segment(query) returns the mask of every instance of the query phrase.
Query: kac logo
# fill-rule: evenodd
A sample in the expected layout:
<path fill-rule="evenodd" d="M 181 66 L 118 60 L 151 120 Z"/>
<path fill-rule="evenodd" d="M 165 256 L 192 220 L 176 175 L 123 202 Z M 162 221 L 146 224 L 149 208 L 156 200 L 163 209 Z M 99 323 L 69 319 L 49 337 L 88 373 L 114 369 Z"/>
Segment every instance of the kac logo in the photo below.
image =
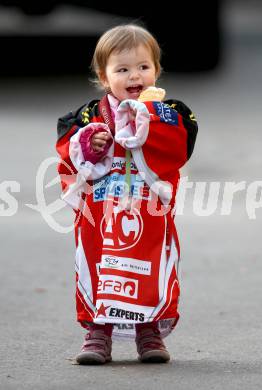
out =
<path fill-rule="evenodd" d="M 110 216 L 105 215 L 102 220 L 100 224 L 101 234 L 104 239 L 104 249 L 109 249 L 117 251 L 125 250 L 132 247 L 136 245 L 140 238 L 143 230 L 143 221 L 141 216 L 138 210 L 134 208 L 129 211 L 122 209 L 114 205 Z"/>

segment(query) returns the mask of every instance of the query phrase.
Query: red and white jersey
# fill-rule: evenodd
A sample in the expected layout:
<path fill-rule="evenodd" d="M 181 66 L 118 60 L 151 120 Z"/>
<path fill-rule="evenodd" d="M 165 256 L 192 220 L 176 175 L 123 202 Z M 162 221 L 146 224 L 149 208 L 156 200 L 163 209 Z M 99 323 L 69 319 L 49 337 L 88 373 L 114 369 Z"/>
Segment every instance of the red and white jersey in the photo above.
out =
<path fill-rule="evenodd" d="M 145 106 L 149 113 L 148 130 L 141 145 L 133 145 L 125 148 L 121 142 L 113 142 L 105 159 L 94 166 L 84 160 L 78 143 L 79 135 L 85 126 L 77 126 L 86 109 L 79 110 L 60 125 L 63 135 L 58 139 L 57 149 L 63 160 L 59 167 L 62 178 L 64 199 L 76 210 L 76 300 L 78 321 L 86 328 L 88 322 L 115 324 L 114 334 L 130 336 L 134 335 L 134 324 L 146 322 L 158 321 L 163 338 L 171 331 L 178 319 L 179 282 L 177 277 L 180 252 L 174 221 L 175 196 L 179 179 L 179 169 L 191 155 L 197 131 L 197 127 L 190 110 L 180 102 L 169 104 L 157 102 L 146 102 Z M 99 110 L 99 106 L 95 105 L 88 113 L 90 122 L 104 122 Z M 64 122 L 71 125 L 65 130 Z M 69 170 L 74 174 L 68 176 Z M 177 110 L 177 106 L 184 109 Z"/>

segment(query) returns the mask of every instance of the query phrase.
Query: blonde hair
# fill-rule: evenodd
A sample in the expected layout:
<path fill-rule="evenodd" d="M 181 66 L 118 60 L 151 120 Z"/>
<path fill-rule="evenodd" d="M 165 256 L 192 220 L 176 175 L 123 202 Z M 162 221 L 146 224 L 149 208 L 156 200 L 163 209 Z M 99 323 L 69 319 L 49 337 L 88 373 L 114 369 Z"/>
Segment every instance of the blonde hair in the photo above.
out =
<path fill-rule="evenodd" d="M 151 33 L 142 27 L 134 24 L 123 25 L 117 26 L 105 32 L 100 38 L 97 43 L 91 64 L 91 68 L 97 77 L 94 81 L 95 83 L 100 84 L 100 78 L 105 75 L 107 61 L 111 53 L 114 52 L 118 53 L 124 50 L 128 50 L 137 47 L 141 44 L 147 47 L 151 53 L 156 71 L 156 76 L 159 77 L 161 70 L 160 60 L 161 58 L 161 50 L 156 40 Z"/>

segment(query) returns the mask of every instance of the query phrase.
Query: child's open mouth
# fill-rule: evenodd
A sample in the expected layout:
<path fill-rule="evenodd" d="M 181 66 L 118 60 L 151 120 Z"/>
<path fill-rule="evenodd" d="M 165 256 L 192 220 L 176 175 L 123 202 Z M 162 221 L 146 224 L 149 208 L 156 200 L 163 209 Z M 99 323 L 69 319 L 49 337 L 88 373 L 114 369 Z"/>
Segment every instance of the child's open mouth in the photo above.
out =
<path fill-rule="evenodd" d="M 142 85 L 138 85 L 136 86 L 128 87 L 127 89 L 128 93 L 133 94 L 140 94 L 143 88 Z"/>

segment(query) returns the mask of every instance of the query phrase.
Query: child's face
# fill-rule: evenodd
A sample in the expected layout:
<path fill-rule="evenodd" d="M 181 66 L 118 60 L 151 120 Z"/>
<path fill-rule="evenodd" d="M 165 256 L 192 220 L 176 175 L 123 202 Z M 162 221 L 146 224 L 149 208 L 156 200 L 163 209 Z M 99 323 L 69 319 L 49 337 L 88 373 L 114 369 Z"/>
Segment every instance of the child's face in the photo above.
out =
<path fill-rule="evenodd" d="M 130 50 L 125 50 L 118 53 L 114 52 L 109 56 L 104 77 L 101 76 L 101 82 L 105 88 L 109 88 L 114 96 L 121 101 L 127 99 L 138 99 L 140 92 L 150 86 L 154 86 L 157 78 L 156 71 L 150 50 L 145 45 L 139 45 L 139 46 Z"/>

